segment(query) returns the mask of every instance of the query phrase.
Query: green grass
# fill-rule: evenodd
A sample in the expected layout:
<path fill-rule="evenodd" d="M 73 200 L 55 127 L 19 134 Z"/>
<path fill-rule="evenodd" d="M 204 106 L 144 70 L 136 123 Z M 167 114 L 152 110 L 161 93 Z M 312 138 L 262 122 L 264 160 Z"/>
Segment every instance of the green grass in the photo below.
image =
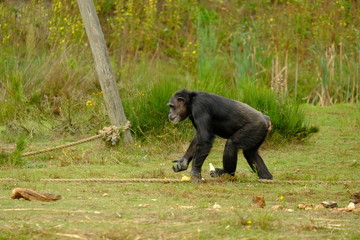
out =
<path fill-rule="evenodd" d="M 263 184 L 252 181 L 256 178 L 240 155 L 237 173 L 242 181 L 200 184 L 184 183 L 169 184 L 155 183 L 61 183 L 39 182 L 41 178 L 180 178 L 189 172 L 175 173 L 171 170 L 171 160 L 181 157 L 187 146 L 187 142 L 176 143 L 157 141 L 143 145 L 139 143 L 114 149 L 108 148 L 100 140 L 72 148 L 27 158 L 27 167 L 0 168 L 1 178 L 16 178 L 18 182 L 0 182 L 0 239 L 66 239 L 77 238 L 102 239 L 287 239 L 360 239 L 360 232 L 356 223 L 360 217 L 359 212 L 342 212 L 327 209 L 311 210 L 300 210 L 296 208 L 299 203 L 317 204 L 325 200 L 336 200 L 341 208 L 347 205 L 351 193 L 358 191 L 358 183 L 340 184 Z M 320 127 L 320 132 L 310 138 L 302 144 L 289 144 L 275 149 L 265 143 L 261 153 L 275 179 L 284 180 L 359 180 L 360 138 L 358 134 L 360 123 L 359 105 L 342 104 L 323 108 L 307 105 L 301 107 L 307 117 Z M 47 203 L 8 199 L 14 187 L 22 187 L 62 195 L 62 199 L 56 202 Z M 217 140 L 213 149 L 204 166 L 204 178 L 210 178 L 205 172 L 210 161 L 216 166 L 221 166 L 221 158 L 224 140 Z M 74 139 L 57 139 L 56 135 L 51 143 L 44 139 L 40 139 L 28 145 L 26 150 L 35 150 Z M 263 210 L 251 207 L 252 197 L 258 195 L 264 196 L 267 204 Z M 292 212 L 270 209 L 276 204 L 295 210 Z M 219 204 L 222 208 L 214 208 L 215 204 Z M 174 137 L 180 133 L 173 131 Z"/>

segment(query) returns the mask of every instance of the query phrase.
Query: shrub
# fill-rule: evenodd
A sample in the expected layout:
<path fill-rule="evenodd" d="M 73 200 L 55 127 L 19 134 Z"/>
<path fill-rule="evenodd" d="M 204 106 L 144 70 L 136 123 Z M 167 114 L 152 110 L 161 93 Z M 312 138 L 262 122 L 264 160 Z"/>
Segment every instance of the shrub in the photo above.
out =
<path fill-rule="evenodd" d="M 262 86 L 259 86 L 252 82 L 243 82 L 240 87 L 241 91 L 240 92 L 239 99 L 270 117 L 273 129 L 271 133 L 272 136 L 279 136 L 284 139 L 294 139 L 301 140 L 318 131 L 317 127 L 311 125 L 305 118 L 304 114 L 299 107 L 299 104 L 284 96 L 279 98 L 274 92 L 267 88 Z"/>
<path fill-rule="evenodd" d="M 18 139 L 17 141 L 15 150 L 11 153 L 10 154 L 0 153 L 0 166 L 22 166 L 26 164 L 28 162 L 20 156 L 22 155 L 22 154 L 25 148 L 26 142 L 26 137 L 23 135 L 21 135 Z"/>

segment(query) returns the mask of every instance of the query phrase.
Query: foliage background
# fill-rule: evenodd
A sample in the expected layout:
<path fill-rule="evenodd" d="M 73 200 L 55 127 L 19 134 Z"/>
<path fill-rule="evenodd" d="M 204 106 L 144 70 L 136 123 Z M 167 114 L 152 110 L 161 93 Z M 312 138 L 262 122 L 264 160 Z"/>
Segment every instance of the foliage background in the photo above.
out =
<path fill-rule="evenodd" d="M 186 88 L 212 92 L 244 101 L 270 115 L 275 126 L 274 135 L 301 138 L 317 130 L 307 123 L 296 104 L 302 102 L 323 105 L 345 102 L 359 102 L 360 62 L 360 26 L 359 2 L 348 0 L 331 1 L 327 0 L 276 0 L 256 1 L 214 0 L 199 1 L 191 0 L 178 1 L 172 0 L 96 0 L 95 3 L 111 56 L 111 60 L 127 115 L 133 124 L 133 132 L 138 136 L 171 137 L 173 133 L 166 122 L 166 104 L 172 92 L 180 88 Z M 16 129 L 17 134 L 22 131 L 35 137 L 51 129 L 60 133 L 80 134 L 98 130 L 108 123 L 99 85 L 94 70 L 91 53 L 75 0 L 36 0 L 26 1 L 6 0 L 0 2 L 0 103 L 0 124 L 7 124 L 7 131 Z M 187 136 L 189 132 L 187 126 L 177 126 Z"/>

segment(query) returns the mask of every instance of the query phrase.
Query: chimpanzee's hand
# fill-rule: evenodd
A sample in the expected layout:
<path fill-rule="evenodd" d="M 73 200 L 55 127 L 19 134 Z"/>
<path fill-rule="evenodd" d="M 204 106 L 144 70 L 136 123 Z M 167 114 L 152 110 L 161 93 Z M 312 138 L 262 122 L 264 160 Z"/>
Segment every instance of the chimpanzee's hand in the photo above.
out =
<path fill-rule="evenodd" d="M 177 164 L 172 167 L 172 168 L 174 172 L 178 172 L 182 171 L 187 170 L 188 166 L 188 160 L 184 158 L 181 158 L 172 162 L 177 162 Z"/>

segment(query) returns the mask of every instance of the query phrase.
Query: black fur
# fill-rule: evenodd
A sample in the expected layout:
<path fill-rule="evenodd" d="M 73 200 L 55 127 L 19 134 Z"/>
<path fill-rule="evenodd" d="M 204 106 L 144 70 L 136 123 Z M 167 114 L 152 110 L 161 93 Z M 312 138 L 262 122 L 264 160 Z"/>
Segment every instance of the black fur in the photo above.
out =
<path fill-rule="evenodd" d="M 175 122 L 181 121 L 188 117 L 192 122 L 196 130 L 196 134 L 184 156 L 180 159 L 175 161 L 178 163 L 172 168 L 175 172 L 186 170 L 190 162 L 193 161 L 192 166 L 191 175 L 196 178 L 201 178 L 201 168 L 211 148 L 216 135 L 221 137 L 227 139 L 223 157 L 223 169 L 217 169 L 213 176 L 221 175 L 226 173 L 231 175 L 235 174 L 238 150 L 242 149 L 245 157 L 252 170 L 256 172 L 261 179 L 272 179 L 272 176 L 258 152 L 259 148 L 265 139 L 268 131 L 271 127 L 270 118 L 246 104 L 238 101 L 213 94 L 196 91 L 189 91 L 184 89 L 176 92 L 169 101 L 168 106 L 170 106 L 169 120 Z"/>

